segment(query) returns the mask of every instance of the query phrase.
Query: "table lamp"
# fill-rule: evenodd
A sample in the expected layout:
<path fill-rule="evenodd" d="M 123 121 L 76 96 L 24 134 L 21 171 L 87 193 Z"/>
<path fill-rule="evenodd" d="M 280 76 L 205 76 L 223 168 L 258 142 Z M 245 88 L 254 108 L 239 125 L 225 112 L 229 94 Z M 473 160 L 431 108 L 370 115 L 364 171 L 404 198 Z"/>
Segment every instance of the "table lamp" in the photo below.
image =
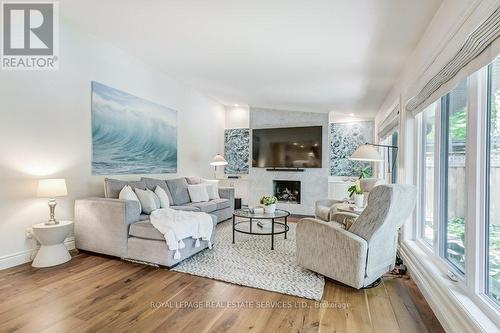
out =
<path fill-rule="evenodd" d="M 48 225 L 52 225 L 60 223 L 55 219 L 56 196 L 57 197 L 67 196 L 67 191 L 65 179 L 42 179 L 38 183 L 37 197 L 49 198 L 48 204 L 49 208 L 50 216 L 49 220 L 44 224 Z"/>
<path fill-rule="evenodd" d="M 213 158 L 213 159 L 211 163 L 209 164 L 215 167 L 214 176 L 216 179 L 217 167 L 218 166 L 223 166 L 228 164 L 228 163 L 223 156 L 224 155 L 218 154 Z"/>

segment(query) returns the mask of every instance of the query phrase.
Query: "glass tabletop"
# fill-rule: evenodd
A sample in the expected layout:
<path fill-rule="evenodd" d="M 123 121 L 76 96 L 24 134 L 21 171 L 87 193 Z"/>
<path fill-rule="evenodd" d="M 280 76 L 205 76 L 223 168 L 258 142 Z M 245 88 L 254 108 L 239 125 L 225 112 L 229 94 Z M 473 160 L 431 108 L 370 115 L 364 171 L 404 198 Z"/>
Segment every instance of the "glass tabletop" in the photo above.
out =
<path fill-rule="evenodd" d="M 279 218 L 283 218 L 289 216 L 290 214 L 289 212 L 281 209 L 276 209 L 274 213 L 251 213 L 249 209 L 240 209 L 234 211 L 234 216 L 246 218 L 267 219 Z"/>

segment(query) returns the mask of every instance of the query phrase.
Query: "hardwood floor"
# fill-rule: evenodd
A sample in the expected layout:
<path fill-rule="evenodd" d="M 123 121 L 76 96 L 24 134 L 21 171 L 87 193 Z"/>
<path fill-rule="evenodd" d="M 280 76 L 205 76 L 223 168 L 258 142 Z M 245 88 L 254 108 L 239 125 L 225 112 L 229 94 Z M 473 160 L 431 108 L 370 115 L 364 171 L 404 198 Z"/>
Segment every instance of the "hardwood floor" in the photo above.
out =
<path fill-rule="evenodd" d="M 322 303 L 294 297 L 170 271 L 163 269 L 80 252 L 70 262 L 53 268 L 36 269 L 27 264 L 0 272 L 0 332 L 151 332 L 155 331 L 176 332 L 403 332 L 444 332 L 442 328 L 413 282 L 405 278 L 387 278 L 376 288 L 358 291 L 327 280 Z"/>

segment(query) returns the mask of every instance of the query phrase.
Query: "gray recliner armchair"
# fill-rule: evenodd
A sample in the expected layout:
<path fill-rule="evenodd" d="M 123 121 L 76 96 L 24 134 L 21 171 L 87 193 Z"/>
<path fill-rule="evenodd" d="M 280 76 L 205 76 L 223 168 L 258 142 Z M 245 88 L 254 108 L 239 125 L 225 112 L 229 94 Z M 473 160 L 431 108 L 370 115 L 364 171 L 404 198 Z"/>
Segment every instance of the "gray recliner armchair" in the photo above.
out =
<path fill-rule="evenodd" d="M 297 261 L 299 265 L 357 289 L 368 286 L 394 267 L 396 252 L 398 230 L 405 221 L 411 215 L 416 203 L 416 187 L 412 185 L 379 185 L 372 190 L 365 210 L 347 230 L 342 228 L 335 224 L 312 218 L 304 218 L 298 222 L 296 236 L 296 247 Z"/>

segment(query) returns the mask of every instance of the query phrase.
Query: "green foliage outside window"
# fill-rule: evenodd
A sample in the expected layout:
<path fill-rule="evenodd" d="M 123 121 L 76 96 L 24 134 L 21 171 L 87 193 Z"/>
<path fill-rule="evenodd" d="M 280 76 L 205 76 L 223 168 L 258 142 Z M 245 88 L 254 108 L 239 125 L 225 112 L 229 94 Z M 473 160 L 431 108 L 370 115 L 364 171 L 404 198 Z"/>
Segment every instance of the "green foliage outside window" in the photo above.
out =
<path fill-rule="evenodd" d="M 461 111 L 456 112 L 450 116 L 450 134 L 452 139 L 458 141 L 466 139 L 467 131 L 467 115 L 465 107 L 460 110 Z"/>

